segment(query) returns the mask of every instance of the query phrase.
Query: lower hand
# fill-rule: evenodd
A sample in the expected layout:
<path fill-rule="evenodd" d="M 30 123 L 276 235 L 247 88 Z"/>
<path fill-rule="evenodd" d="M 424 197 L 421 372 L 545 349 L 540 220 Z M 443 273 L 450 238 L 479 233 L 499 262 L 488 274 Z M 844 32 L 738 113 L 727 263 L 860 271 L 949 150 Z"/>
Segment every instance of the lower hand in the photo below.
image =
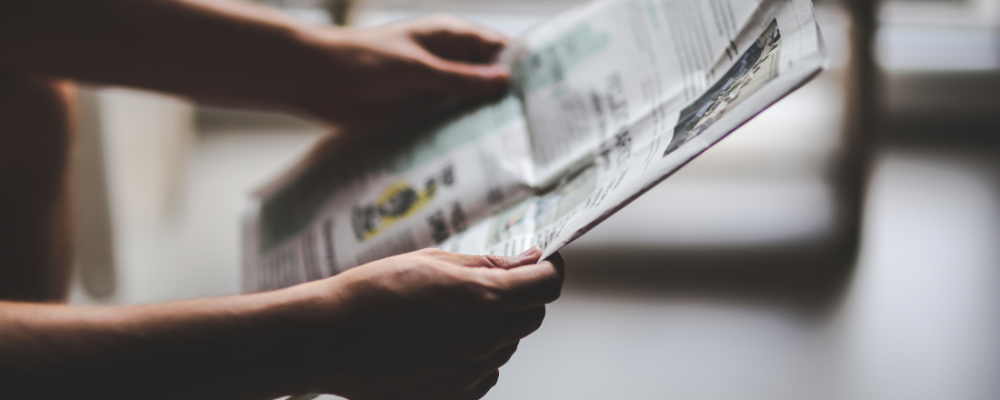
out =
<path fill-rule="evenodd" d="M 555 300 L 559 295 L 562 282 L 562 260 L 557 254 L 554 262 L 537 260 L 542 252 L 534 247 L 519 257 L 505 257 L 460 255 L 439 250 L 424 250 L 381 260 L 352 269 L 330 279 L 299 286 L 293 289 L 310 293 L 317 316 L 330 322 L 315 332 L 325 332 L 319 343 L 310 343 L 318 364 L 308 367 L 312 372 L 325 371 L 307 391 L 337 394 L 352 399 L 374 400 L 407 399 L 479 399 L 497 382 L 500 367 L 513 355 L 519 340 L 539 328 L 545 313 L 544 304 Z"/>

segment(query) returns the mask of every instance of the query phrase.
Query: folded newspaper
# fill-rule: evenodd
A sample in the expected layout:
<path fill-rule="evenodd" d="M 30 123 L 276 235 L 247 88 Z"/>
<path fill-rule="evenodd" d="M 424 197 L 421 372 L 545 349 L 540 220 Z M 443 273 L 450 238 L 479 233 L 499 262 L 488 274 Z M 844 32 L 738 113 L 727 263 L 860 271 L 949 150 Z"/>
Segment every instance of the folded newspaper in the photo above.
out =
<path fill-rule="evenodd" d="M 537 244 L 547 257 L 586 233 L 757 114 L 818 74 L 828 61 L 810 0 L 603 0 L 564 13 L 521 36 L 503 57 L 513 70 L 512 90 L 505 98 L 467 110 L 452 118 L 303 162 L 252 196 L 244 216 L 244 290 L 271 290 L 325 277 L 374 260 L 427 247 L 472 254 L 515 255 Z"/>

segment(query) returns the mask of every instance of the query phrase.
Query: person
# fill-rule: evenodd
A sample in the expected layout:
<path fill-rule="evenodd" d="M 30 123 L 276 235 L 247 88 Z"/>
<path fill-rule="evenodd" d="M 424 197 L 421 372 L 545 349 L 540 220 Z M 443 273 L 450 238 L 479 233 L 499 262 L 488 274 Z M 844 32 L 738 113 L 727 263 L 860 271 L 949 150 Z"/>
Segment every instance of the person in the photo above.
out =
<path fill-rule="evenodd" d="M 275 11 L 235 0 L 26 0 L 0 2 L 0 188 L 0 252 L 0 397 L 21 399 L 88 398 L 113 399 L 269 399 L 291 394 L 331 393 L 354 399 L 478 399 L 497 382 L 498 368 L 509 360 L 521 339 L 541 326 L 546 304 L 558 298 L 563 278 L 561 258 L 543 261 L 536 247 L 517 257 L 463 255 L 430 249 L 378 260 L 326 279 L 269 292 L 159 304 L 107 307 L 64 306 L 70 261 L 68 165 L 72 141 L 73 86 L 68 79 L 141 87 L 209 100 L 283 109 L 310 115 L 336 125 L 343 134 L 362 141 L 388 126 L 456 102 L 482 100 L 504 93 L 511 71 L 494 61 L 508 40 L 496 32 L 456 19 L 438 16 L 367 30 L 351 30 L 309 25 Z"/>

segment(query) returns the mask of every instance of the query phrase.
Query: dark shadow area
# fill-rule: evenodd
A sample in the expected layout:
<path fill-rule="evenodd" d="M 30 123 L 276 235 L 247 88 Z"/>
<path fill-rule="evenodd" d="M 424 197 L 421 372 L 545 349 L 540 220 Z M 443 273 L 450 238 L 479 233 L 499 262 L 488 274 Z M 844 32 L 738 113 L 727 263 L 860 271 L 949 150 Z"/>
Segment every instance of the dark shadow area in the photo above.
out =
<path fill-rule="evenodd" d="M 886 107 L 884 115 L 880 120 L 878 137 L 881 146 L 896 147 L 927 147 L 937 149 L 995 149 L 1000 147 L 1000 84 L 1000 71 L 973 71 L 969 72 L 917 72 L 885 74 L 884 83 Z"/>
<path fill-rule="evenodd" d="M 716 300 L 760 303 L 793 308 L 814 316 L 821 316 L 837 303 L 849 282 L 854 270 L 856 252 L 852 243 L 841 240 L 806 244 L 790 244 L 779 246 L 735 248 L 602 248 L 569 246 L 562 251 L 568 265 L 566 289 L 601 293 L 653 297 L 710 298 Z"/>

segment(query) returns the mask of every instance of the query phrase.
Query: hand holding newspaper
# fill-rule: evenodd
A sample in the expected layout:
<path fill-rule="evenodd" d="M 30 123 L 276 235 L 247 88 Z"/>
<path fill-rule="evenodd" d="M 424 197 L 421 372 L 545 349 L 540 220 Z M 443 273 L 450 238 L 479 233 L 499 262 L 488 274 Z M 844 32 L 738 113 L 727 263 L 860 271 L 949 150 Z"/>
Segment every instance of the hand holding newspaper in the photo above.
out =
<path fill-rule="evenodd" d="M 374 260 L 427 247 L 437 247 L 456 253 L 515 255 L 537 244 L 547 257 L 578 238 L 760 112 L 812 78 L 824 68 L 827 59 L 810 0 L 601 0 L 567 12 L 525 34 L 504 56 L 515 74 L 511 93 L 503 99 L 470 109 L 449 119 L 390 134 L 377 141 L 305 161 L 252 196 L 244 218 L 244 289 L 249 292 L 275 289 L 326 277 Z"/>

